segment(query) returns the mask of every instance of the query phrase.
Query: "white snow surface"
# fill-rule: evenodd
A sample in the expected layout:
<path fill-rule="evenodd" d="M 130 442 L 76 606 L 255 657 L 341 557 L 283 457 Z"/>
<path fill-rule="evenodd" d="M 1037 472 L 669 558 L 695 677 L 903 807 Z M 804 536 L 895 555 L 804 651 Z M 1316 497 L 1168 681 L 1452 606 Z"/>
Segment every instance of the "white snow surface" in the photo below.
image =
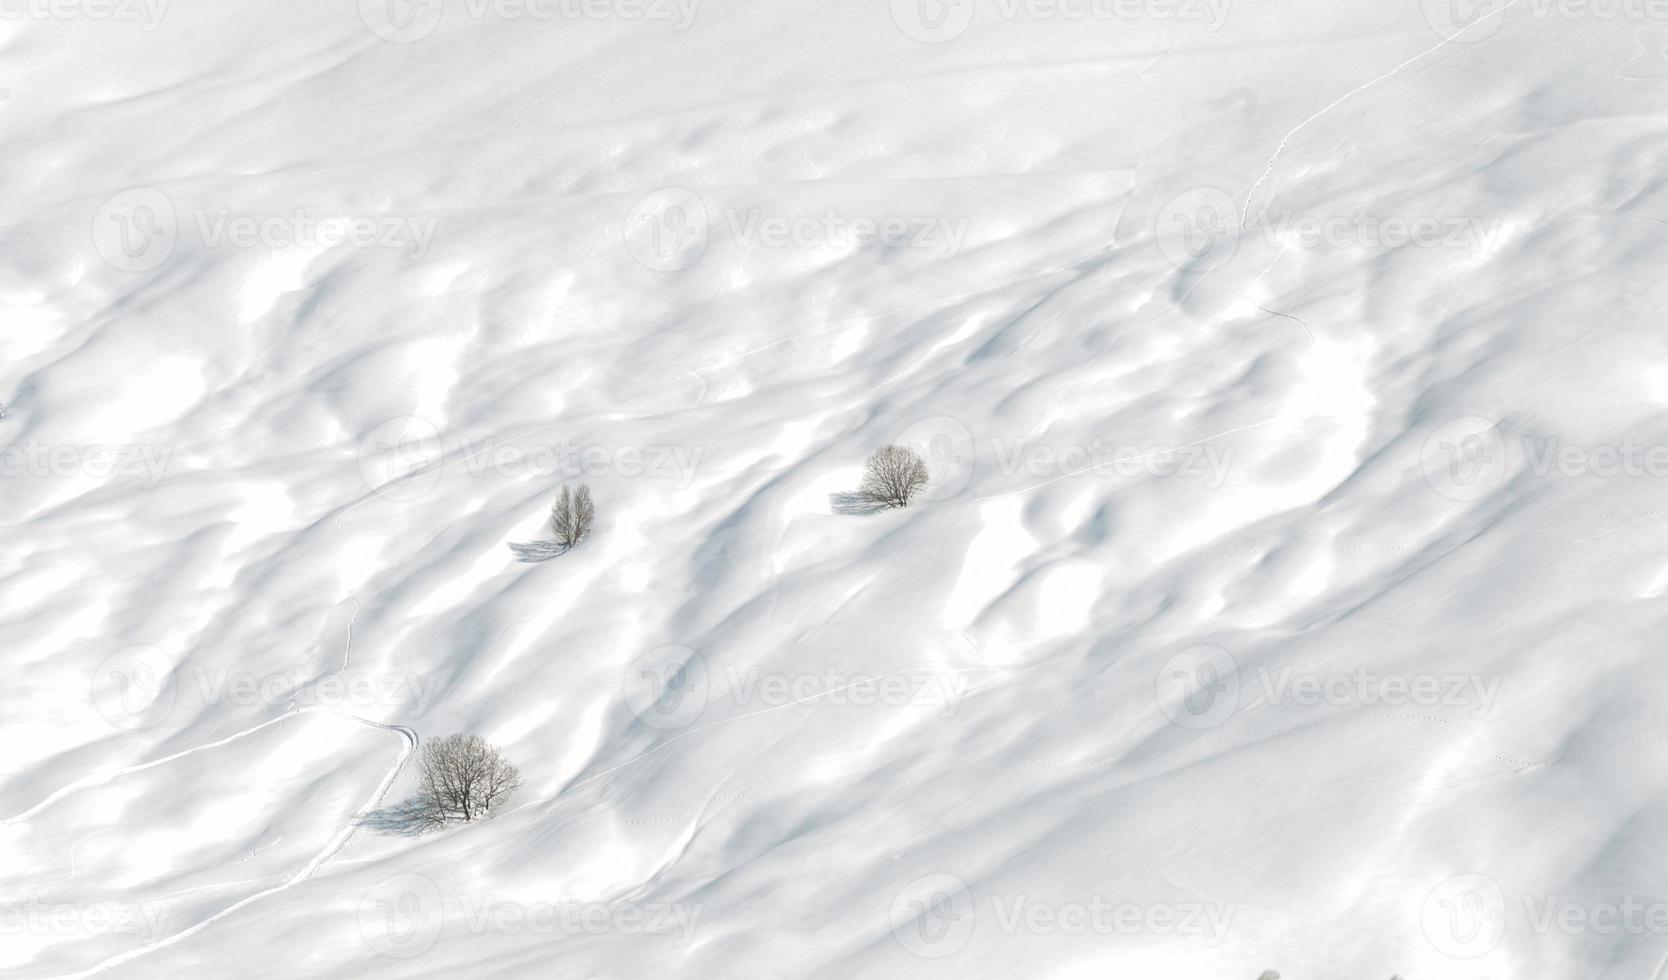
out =
<path fill-rule="evenodd" d="M 18 0 L 0 15 L 0 659 L 0 976 L 24 978 L 1083 978 L 1655 978 L 1668 946 L 1668 732 L 1661 665 L 1668 587 L 1668 23 L 1648 4 L 1517 1 L 1456 25 L 1435 0 L 660 2 Z M 478 732 L 519 766 L 526 784 L 494 819 L 413 837 L 385 809 L 413 792 L 416 744 L 452 732 Z M 865 456 L 891 441 L 920 446 L 934 479 L 914 507 L 876 512 L 851 504 Z M 596 494 L 598 530 L 574 552 L 522 563 L 507 545 L 539 540 L 556 489 L 583 482 Z"/>

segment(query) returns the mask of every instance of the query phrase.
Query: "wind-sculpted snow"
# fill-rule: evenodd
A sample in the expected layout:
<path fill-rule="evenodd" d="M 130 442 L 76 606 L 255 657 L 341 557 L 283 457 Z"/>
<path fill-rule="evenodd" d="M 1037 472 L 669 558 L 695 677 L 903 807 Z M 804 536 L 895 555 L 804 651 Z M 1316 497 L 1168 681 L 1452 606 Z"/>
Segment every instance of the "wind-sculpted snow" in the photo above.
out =
<path fill-rule="evenodd" d="M 1668 624 L 1668 336 L 1662 331 L 1668 26 L 1651 4 L 989 0 L 824 4 L 151 1 L 0 9 L 0 650 L 8 671 L 0 722 L 0 977 L 820 977 L 1509 978 L 1654 978 L 1668 953 L 1658 638 Z M 497 745 L 526 782 L 493 819 L 425 834 L 400 824 L 421 740 L 464 732 Z M 865 458 L 888 443 L 919 451 L 932 479 L 909 508 L 882 508 L 858 494 Z M 595 494 L 595 531 L 569 551 L 548 540 L 554 495 L 584 483 Z"/>

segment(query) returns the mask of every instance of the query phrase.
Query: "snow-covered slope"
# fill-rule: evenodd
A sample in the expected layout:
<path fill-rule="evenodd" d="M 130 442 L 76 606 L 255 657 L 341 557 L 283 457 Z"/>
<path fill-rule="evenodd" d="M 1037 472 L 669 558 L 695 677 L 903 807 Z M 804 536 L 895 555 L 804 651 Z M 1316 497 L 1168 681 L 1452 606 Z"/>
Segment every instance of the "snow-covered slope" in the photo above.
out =
<path fill-rule="evenodd" d="M 1652 977 L 1668 949 L 1668 737 L 1659 664 L 1668 588 L 1668 293 L 1658 283 L 1668 250 L 1668 23 L 1649 3 L 1449 5 L 1445 0 L 716 2 L 68 0 L 8 5 L 0 22 L 0 524 L 0 745 L 0 974 L 18 977 L 962 977 L 1369 978 Z M 413 742 L 463 730 L 500 745 L 527 782 L 493 821 L 410 837 L 384 809 L 413 790 Z M 850 500 L 865 455 L 888 441 L 919 446 L 935 475 L 924 502 L 870 513 Z M 584 481 L 597 495 L 599 531 L 574 554 L 523 565 L 506 545 L 538 538 L 555 489 Z"/>

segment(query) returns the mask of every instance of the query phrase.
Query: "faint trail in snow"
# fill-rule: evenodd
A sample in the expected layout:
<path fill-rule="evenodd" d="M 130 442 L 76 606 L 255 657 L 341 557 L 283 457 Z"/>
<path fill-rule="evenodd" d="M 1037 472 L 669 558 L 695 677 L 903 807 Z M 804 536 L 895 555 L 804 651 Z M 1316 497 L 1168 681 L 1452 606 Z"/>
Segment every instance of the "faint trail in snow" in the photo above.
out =
<path fill-rule="evenodd" d="M 331 677 L 338 675 L 347 670 L 351 663 L 351 651 L 353 640 L 353 626 L 362 607 L 355 595 L 351 594 L 347 598 L 354 603 L 355 609 L 346 626 L 346 636 L 341 665 L 334 670 L 321 675 L 298 687 L 288 700 L 287 707 L 296 708 L 296 701 L 307 691 Z"/>
<path fill-rule="evenodd" d="M 378 807 L 418 747 L 419 737 L 414 730 L 406 726 L 385 724 L 338 712 L 328 712 L 364 725 L 400 736 L 405 742 L 400 755 L 368 801 L 363 805 L 330 843 L 306 866 L 276 891 L 300 883 L 313 875 L 349 842 L 365 818 Z"/>
<path fill-rule="evenodd" d="M 1318 346 L 1314 336 L 1306 322 L 1300 318 L 1290 314 L 1282 313 L 1267 308 L 1253 302 L 1252 305 L 1262 312 L 1271 316 L 1279 317 L 1291 320 L 1299 324 L 1308 336 L 1313 346 Z"/>
<path fill-rule="evenodd" d="M 150 769 L 202 751 L 220 747 L 248 736 L 302 713 L 317 709 L 298 709 L 216 741 L 185 750 L 150 762 L 83 777 L 57 790 L 31 808 L 6 819 L 0 822 L 0 827 L 8 826 L 33 816 L 65 796 L 78 790 L 108 782 L 122 776 Z"/>
<path fill-rule="evenodd" d="M 362 610 L 362 606 L 355 596 L 350 594 L 348 599 L 354 603 L 355 609 L 346 626 L 346 639 L 341 670 L 345 670 L 350 662 L 353 637 L 353 627 L 358 615 Z"/>
<path fill-rule="evenodd" d="M 63 877 L 31 888 L 29 894 L 37 899 L 42 893 L 42 889 L 58 885 L 75 879 L 78 874 L 76 859 L 76 852 L 87 841 L 111 829 L 110 827 L 104 827 L 84 835 L 72 843 L 69 849 L 69 873 Z"/>
<path fill-rule="evenodd" d="M 1521 759 L 1498 752 L 1485 739 L 1452 720 L 1434 715 L 1393 711 L 1336 715 L 1309 723 L 1278 728 L 1208 735 L 1193 739 L 1186 744 L 1197 745 L 1215 742 L 1232 742 L 1235 749 L 1250 744 L 1251 739 L 1307 732 L 1322 725 L 1391 720 L 1412 720 L 1436 724 L 1456 732 L 1475 745 L 1491 758 L 1513 768 L 1514 773 L 1555 765 L 1574 760 L 1647 744 L 1668 743 L 1668 735 L 1645 736 L 1602 744 L 1594 747 L 1539 760 Z"/>
<path fill-rule="evenodd" d="M 1507 4 L 1475 21 L 1437 44 L 1417 54 L 1383 74 L 1351 90 L 1323 108 L 1300 122 L 1283 137 L 1268 161 L 1264 172 L 1255 182 L 1249 192 L 1241 216 L 1241 229 L 1245 229 L 1250 221 L 1257 191 L 1273 173 L 1281 156 L 1298 133 L 1310 125 L 1343 105 L 1356 96 L 1390 79 L 1409 67 L 1453 43 L 1479 26 L 1505 14 L 1521 4 L 1524 0 L 1511 0 Z"/>
<path fill-rule="evenodd" d="M 189 927 L 161 939 L 114 956 L 80 972 L 61 975 L 50 980 L 79 980 L 105 971 L 181 941 L 257 901 L 299 885 L 313 877 L 351 841 L 367 816 L 381 806 L 386 796 L 419 746 L 419 735 L 407 726 L 381 723 L 322 706 L 294 707 L 295 700 L 306 690 L 347 669 L 350 663 L 354 623 L 363 607 L 355 596 L 349 595 L 356 607 L 348 622 L 341 666 L 301 687 L 290 699 L 290 710 L 277 717 L 214 742 L 208 743 L 147 763 L 82 778 L 58 790 L 29 809 L 0 822 L 2 828 L 32 816 L 70 793 L 234 742 L 296 716 L 314 713 L 328 714 L 401 737 L 402 750 L 371 796 L 307 864 L 274 886 L 253 893 Z M 71 853 L 72 878 L 74 865 L 73 847 Z"/>
<path fill-rule="evenodd" d="M 990 664 L 978 646 L 964 630 L 957 630 L 983 666 L 942 670 L 938 668 L 913 668 L 871 678 L 789 703 L 714 722 L 680 733 L 649 750 L 593 775 L 566 786 L 554 797 L 524 803 L 505 812 L 510 813 L 530 807 L 547 805 L 559 801 L 562 795 L 643 761 L 674 742 L 703 730 L 815 701 L 832 694 L 865 684 L 874 684 L 889 676 L 903 676 L 911 674 L 956 675 L 986 672 L 1022 673 L 1042 666 L 1042 662 L 999 666 Z M 626 820 L 625 823 L 650 823 L 683 818 L 710 802 L 723 800 L 714 793 L 692 802 L 686 810 L 674 817 L 651 820 Z M 959 701 L 1001 679 L 993 676 L 989 681 L 963 689 L 955 698 Z M 749 794 L 736 794 L 730 798 L 739 798 Z"/>
<path fill-rule="evenodd" d="M 569 784 L 560 790 L 558 796 L 524 803 L 505 812 L 510 813 L 530 807 L 546 805 L 559 800 L 561 796 L 639 763 L 684 739 L 714 728 L 814 702 L 857 687 L 872 686 L 887 678 L 924 674 L 942 676 L 994 671 L 1016 671 L 1030 668 L 1016 667 L 982 666 L 947 670 L 935 668 L 913 668 L 876 676 L 818 693 L 801 699 L 712 722 L 689 729 L 664 740 L 648 750 L 603 770 Z"/>
<path fill-rule="evenodd" d="M 92 967 L 76 973 L 61 975 L 49 980 L 78 980 L 95 975 L 186 939 L 222 919 L 262 899 L 289 889 L 308 880 L 347 844 L 368 814 L 377 808 L 419 745 L 417 734 L 409 728 L 382 724 L 333 711 L 324 712 L 399 735 L 405 740 L 400 755 L 371 797 L 309 863 L 279 884 L 248 896 L 193 925 L 154 942 L 111 957 Z"/>

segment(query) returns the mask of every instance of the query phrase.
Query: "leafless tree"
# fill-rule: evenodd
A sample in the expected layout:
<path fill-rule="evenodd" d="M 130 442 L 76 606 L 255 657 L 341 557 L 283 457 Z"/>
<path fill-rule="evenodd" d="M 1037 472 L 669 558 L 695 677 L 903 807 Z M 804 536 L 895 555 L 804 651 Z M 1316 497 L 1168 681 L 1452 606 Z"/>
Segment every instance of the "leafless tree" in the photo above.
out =
<path fill-rule="evenodd" d="M 552 509 L 551 524 L 558 545 L 564 550 L 573 548 L 589 535 L 594 521 L 594 507 L 588 486 L 581 485 L 576 493 L 570 491 L 568 487 L 563 487 Z"/>
<path fill-rule="evenodd" d="M 512 542 L 509 546 L 521 561 L 531 563 L 546 561 L 559 556 L 577 545 L 590 534 L 594 523 L 595 510 L 589 487 L 581 484 L 576 493 L 564 485 L 553 505 L 549 523 L 555 537 L 555 541 Z"/>
<path fill-rule="evenodd" d="M 487 818 L 500 808 L 522 783 L 519 771 L 502 756 L 499 751 L 477 735 L 454 734 L 425 743 L 419 765 L 420 785 L 416 796 L 401 808 L 408 818 L 432 827 L 458 821 L 468 822 Z"/>
<path fill-rule="evenodd" d="M 879 449 L 868 459 L 859 492 L 863 497 L 885 506 L 898 508 L 907 507 L 929 481 L 929 475 L 925 463 L 918 453 L 907 447 L 887 444 Z"/>

